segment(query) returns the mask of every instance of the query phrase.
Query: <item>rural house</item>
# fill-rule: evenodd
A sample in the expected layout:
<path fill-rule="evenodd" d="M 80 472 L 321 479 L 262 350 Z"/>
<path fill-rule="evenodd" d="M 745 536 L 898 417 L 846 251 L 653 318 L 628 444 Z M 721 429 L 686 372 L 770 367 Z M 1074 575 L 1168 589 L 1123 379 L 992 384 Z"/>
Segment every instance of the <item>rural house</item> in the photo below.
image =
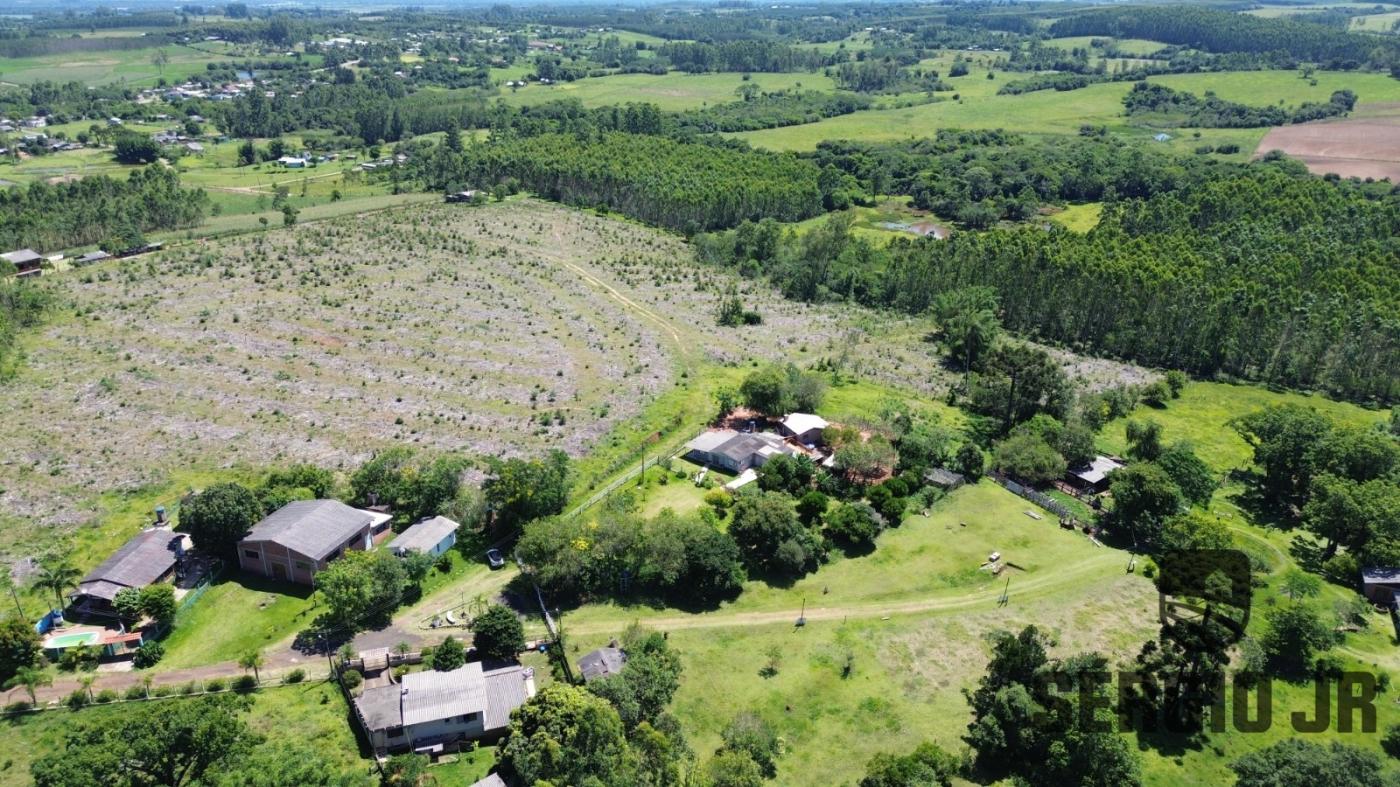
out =
<path fill-rule="evenodd" d="M 814 446 L 822 443 L 822 432 L 830 425 L 826 420 L 817 415 L 805 413 L 791 413 L 782 420 L 781 425 L 783 434 L 793 438 L 805 445 Z"/>
<path fill-rule="evenodd" d="M 703 433 L 687 444 L 686 459 L 737 474 L 754 467 L 760 466 L 774 456 L 781 454 L 797 454 L 796 449 L 789 447 L 781 436 L 769 433 L 742 433 L 732 430 L 716 430 Z"/>
<path fill-rule="evenodd" d="M 76 607 L 83 611 L 105 611 L 110 609 L 117 593 L 128 588 L 140 589 L 165 580 L 171 576 L 188 548 L 188 535 L 174 533 L 168 526 L 146 529 L 128 541 L 106 560 L 81 580 L 76 591 L 71 598 Z"/>
<path fill-rule="evenodd" d="M 486 671 L 480 662 L 470 662 L 455 670 L 414 672 L 403 675 L 401 682 L 367 688 L 354 702 L 355 712 L 376 755 L 405 751 L 433 754 L 455 749 L 460 742 L 497 737 L 508 728 L 511 712 L 535 694 L 533 671 L 518 665 Z"/>
<path fill-rule="evenodd" d="M 627 660 L 627 654 L 618 647 L 610 646 L 597 649 L 586 654 L 579 660 L 579 669 L 583 679 L 587 682 L 617 674 L 623 669 Z"/>
<path fill-rule="evenodd" d="M 439 515 L 416 523 L 408 528 L 389 543 L 388 548 L 395 554 L 401 556 L 410 551 L 417 551 L 432 556 L 439 556 L 456 544 L 456 534 L 460 524 L 451 519 Z"/>
<path fill-rule="evenodd" d="M 376 537 L 388 533 L 389 515 L 356 509 L 335 500 L 292 501 L 261 520 L 238 544 L 239 565 L 243 570 L 280 580 L 311 584 L 316 574 L 349 549 L 370 549 Z"/>
<path fill-rule="evenodd" d="M 13 264 L 16 269 L 16 276 L 22 276 L 39 275 L 43 261 L 43 257 L 31 249 L 27 248 L 0 254 L 0 257 Z"/>

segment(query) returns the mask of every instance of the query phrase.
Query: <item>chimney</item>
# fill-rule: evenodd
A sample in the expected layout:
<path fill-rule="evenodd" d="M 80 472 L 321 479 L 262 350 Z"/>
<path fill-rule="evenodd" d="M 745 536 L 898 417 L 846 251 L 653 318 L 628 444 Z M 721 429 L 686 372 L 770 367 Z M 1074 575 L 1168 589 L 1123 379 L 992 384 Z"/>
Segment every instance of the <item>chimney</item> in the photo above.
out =
<path fill-rule="evenodd" d="M 167 520 L 166 514 L 166 510 L 164 506 L 157 506 L 154 511 L 155 515 L 156 524 L 161 525 L 165 524 Z"/>

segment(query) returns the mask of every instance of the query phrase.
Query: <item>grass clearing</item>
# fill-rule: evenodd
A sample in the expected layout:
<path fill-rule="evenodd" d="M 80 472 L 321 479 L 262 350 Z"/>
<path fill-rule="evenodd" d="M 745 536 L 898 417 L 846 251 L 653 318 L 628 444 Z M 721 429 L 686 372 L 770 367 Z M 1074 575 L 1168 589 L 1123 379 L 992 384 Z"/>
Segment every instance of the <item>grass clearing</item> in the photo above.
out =
<path fill-rule="evenodd" d="M 642 74 L 622 74 L 590 78 L 547 86 L 535 84 L 503 94 L 502 100 L 513 105 L 529 105 L 564 99 L 577 99 L 588 107 L 637 102 L 655 103 L 662 111 L 679 111 L 739 100 L 735 91 L 743 84 L 753 84 L 766 91 L 805 89 L 827 92 L 835 89 L 834 82 L 822 73 L 771 73 L 755 74 L 747 81 L 738 73 L 685 74 L 675 72 L 662 75 Z"/>
<path fill-rule="evenodd" d="M 158 666 L 158 670 L 178 669 L 235 660 L 251 651 L 266 649 L 311 624 L 318 604 L 311 587 L 266 579 L 234 569 L 229 569 L 198 598 L 178 615 L 171 633 L 164 642 L 167 653 Z"/>
<path fill-rule="evenodd" d="M 1188 440 L 1203 460 L 1219 472 L 1248 467 L 1252 462 L 1252 449 L 1229 425 L 1229 421 L 1271 405 L 1296 404 L 1315 408 L 1337 422 L 1353 425 L 1368 425 L 1382 421 L 1388 415 L 1315 395 L 1273 391 L 1252 385 L 1194 382 L 1185 386 L 1179 399 L 1171 400 L 1161 410 L 1143 404 L 1127 418 L 1111 422 L 1100 432 L 1098 441 L 1101 449 L 1121 455 L 1126 451 L 1125 424 L 1129 419 L 1153 420 L 1162 425 L 1166 442 Z"/>
<path fill-rule="evenodd" d="M 1072 204 L 1067 206 L 1062 210 L 1052 213 L 1048 216 L 1049 220 L 1077 233 L 1086 233 L 1096 227 L 1102 214 L 1103 204 L 1098 202 Z"/>

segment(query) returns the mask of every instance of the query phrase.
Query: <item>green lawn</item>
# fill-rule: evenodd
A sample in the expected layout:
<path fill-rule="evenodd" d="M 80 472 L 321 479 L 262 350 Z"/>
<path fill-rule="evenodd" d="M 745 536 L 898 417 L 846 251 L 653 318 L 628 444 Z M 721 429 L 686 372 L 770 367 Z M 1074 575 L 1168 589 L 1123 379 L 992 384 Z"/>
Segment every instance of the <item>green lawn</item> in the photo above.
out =
<path fill-rule="evenodd" d="M 177 669 L 234 660 L 251 651 L 265 649 L 308 627 L 315 616 L 316 603 L 311 588 L 291 583 L 278 582 L 239 571 L 231 568 L 199 598 L 180 613 L 172 631 L 165 641 L 166 655 L 157 669 Z"/>
<path fill-rule="evenodd" d="M 1189 440 L 1203 460 L 1220 472 L 1247 466 L 1252 462 L 1252 450 L 1228 424 L 1230 420 L 1270 405 L 1289 403 L 1313 407 L 1340 422 L 1359 425 L 1379 422 L 1389 415 L 1315 395 L 1273 392 L 1258 386 L 1195 382 L 1187 385 L 1179 399 L 1170 400 L 1162 410 L 1142 404 L 1128 419 L 1152 419 L 1163 425 L 1165 441 Z M 1098 437 L 1101 449 L 1122 455 L 1126 448 L 1124 426 L 1127 418 L 1107 424 Z"/>
<path fill-rule="evenodd" d="M 76 81 L 91 85 L 121 82 L 137 86 L 154 85 L 161 76 L 171 83 L 178 83 L 192 75 L 205 72 L 207 63 L 235 62 L 234 56 L 215 51 L 202 51 L 177 45 L 129 50 L 111 50 L 51 55 L 23 58 L 0 58 L 0 80 L 23 85 L 43 80 L 58 82 Z M 163 70 L 151 62 L 159 48 L 167 53 L 169 61 Z"/>
<path fill-rule="evenodd" d="M 1168 46 L 1160 42 L 1146 39 L 1133 39 L 1111 39 L 1119 50 L 1129 55 L 1150 56 Z M 1081 36 L 1079 37 L 1067 37 L 1045 40 L 1045 44 L 1069 51 L 1077 48 L 1084 49 L 1090 49 L 1092 40 L 1107 38 L 1100 36 Z"/>

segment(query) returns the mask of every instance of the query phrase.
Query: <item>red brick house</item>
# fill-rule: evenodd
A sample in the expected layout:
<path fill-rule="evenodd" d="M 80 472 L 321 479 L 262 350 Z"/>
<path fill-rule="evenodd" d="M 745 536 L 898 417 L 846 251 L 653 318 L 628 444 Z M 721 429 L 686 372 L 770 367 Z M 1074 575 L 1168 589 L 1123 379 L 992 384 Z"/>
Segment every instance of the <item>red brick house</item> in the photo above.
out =
<path fill-rule="evenodd" d="M 239 566 L 245 571 L 280 580 L 312 585 L 315 574 L 348 550 L 370 549 L 376 539 L 388 533 L 390 515 L 356 509 L 335 500 L 308 500 L 289 503 L 258 522 L 238 545 Z"/>

